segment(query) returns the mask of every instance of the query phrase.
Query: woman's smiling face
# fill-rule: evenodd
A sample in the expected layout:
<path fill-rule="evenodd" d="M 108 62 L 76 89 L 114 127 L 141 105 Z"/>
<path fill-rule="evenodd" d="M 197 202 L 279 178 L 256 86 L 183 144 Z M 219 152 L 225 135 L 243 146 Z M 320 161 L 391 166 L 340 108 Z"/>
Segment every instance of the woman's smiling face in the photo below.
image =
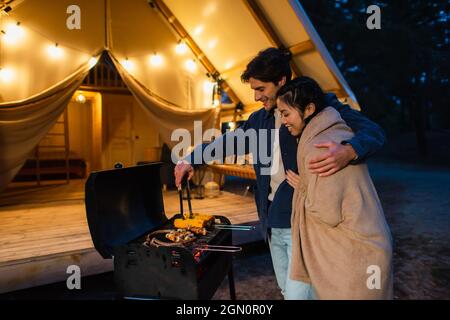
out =
<path fill-rule="evenodd" d="M 304 116 L 300 114 L 300 110 L 285 103 L 282 99 L 278 98 L 277 101 L 277 106 L 280 113 L 282 122 L 293 136 L 299 136 L 301 133 L 305 125 L 304 119 L 311 115 L 314 112 L 315 108 L 314 104 L 310 104 L 306 107 Z"/>

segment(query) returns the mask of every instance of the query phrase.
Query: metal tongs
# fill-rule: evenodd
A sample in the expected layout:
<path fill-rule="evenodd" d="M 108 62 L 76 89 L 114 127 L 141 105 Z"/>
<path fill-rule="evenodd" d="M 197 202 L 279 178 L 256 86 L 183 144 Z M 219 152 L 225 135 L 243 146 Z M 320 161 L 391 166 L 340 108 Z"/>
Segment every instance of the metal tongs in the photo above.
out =
<path fill-rule="evenodd" d="M 248 231 L 255 230 L 255 228 L 254 226 L 242 225 L 237 225 L 219 224 L 214 224 L 215 228 L 220 229 L 230 230 L 237 231 Z"/>
<path fill-rule="evenodd" d="M 182 182 L 178 188 L 180 205 L 180 212 L 184 219 L 189 219 L 193 218 L 192 208 L 191 201 L 190 192 L 190 188 L 189 179 L 186 179 L 187 201 L 188 200 L 189 213 L 186 213 L 185 215 L 183 208 L 183 201 Z"/>
<path fill-rule="evenodd" d="M 190 186 L 189 179 L 186 179 L 186 187 L 187 197 L 188 203 L 189 213 L 184 214 L 183 204 L 183 200 L 182 183 L 178 188 L 180 204 L 180 212 L 184 219 L 189 219 L 193 218 L 192 207 L 191 203 Z M 255 230 L 255 226 L 241 225 L 217 224 L 214 224 L 214 227 L 218 229 L 222 229 L 238 231 L 248 231 Z"/>
<path fill-rule="evenodd" d="M 196 245 L 193 247 L 197 250 L 202 251 L 209 251 L 226 252 L 235 253 L 233 252 L 238 252 L 242 251 L 242 247 L 233 246 L 229 246 L 215 245 L 203 244 L 205 245 Z"/>

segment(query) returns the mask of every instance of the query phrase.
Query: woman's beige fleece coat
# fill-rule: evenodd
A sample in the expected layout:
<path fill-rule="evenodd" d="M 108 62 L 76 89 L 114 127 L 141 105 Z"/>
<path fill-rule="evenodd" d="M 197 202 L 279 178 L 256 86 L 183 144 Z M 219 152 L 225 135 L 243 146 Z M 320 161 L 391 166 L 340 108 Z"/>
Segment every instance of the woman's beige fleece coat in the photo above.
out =
<path fill-rule="evenodd" d="M 344 140 L 351 140 L 353 133 L 334 108 L 328 107 L 313 118 L 303 131 L 298 146 L 297 157 L 300 180 L 293 197 L 293 211 L 291 219 L 292 233 L 292 253 L 291 278 L 311 283 L 318 299 L 391 299 L 393 295 L 392 258 L 392 240 L 377 193 L 368 172 L 366 164 L 350 165 L 329 177 L 321 177 L 308 171 L 307 164 L 310 160 L 327 150 L 314 147 L 314 143 L 333 141 L 339 143 Z"/>

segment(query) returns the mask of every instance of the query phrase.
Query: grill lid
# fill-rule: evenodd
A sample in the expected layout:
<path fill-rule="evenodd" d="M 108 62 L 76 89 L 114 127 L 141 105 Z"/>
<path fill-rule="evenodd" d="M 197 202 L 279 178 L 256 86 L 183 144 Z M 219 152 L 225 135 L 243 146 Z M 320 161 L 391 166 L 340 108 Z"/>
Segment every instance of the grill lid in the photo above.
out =
<path fill-rule="evenodd" d="M 114 255 L 113 248 L 118 245 L 127 243 L 132 240 L 161 225 L 167 221 L 164 211 L 160 174 L 161 163 L 150 164 L 91 173 L 85 185 L 85 199 L 87 218 L 91 235 L 95 248 L 103 258 L 110 258 Z"/>

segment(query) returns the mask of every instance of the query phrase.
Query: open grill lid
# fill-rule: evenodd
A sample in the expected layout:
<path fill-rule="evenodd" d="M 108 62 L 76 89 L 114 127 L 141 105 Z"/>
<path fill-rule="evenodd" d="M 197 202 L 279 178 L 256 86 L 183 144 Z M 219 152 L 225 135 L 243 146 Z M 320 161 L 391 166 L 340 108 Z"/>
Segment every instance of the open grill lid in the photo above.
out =
<path fill-rule="evenodd" d="M 110 258 L 114 255 L 113 248 L 118 245 L 127 243 L 132 240 L 161 225 L 167 221 L 164 211 L 160 174 L 161 163 L 154 163 L 145 165 L 94 172 L 90 174 L 85 186 L 85 199 L 87 218 L 92 239 L 95 247 L 103 258 Z"/>

